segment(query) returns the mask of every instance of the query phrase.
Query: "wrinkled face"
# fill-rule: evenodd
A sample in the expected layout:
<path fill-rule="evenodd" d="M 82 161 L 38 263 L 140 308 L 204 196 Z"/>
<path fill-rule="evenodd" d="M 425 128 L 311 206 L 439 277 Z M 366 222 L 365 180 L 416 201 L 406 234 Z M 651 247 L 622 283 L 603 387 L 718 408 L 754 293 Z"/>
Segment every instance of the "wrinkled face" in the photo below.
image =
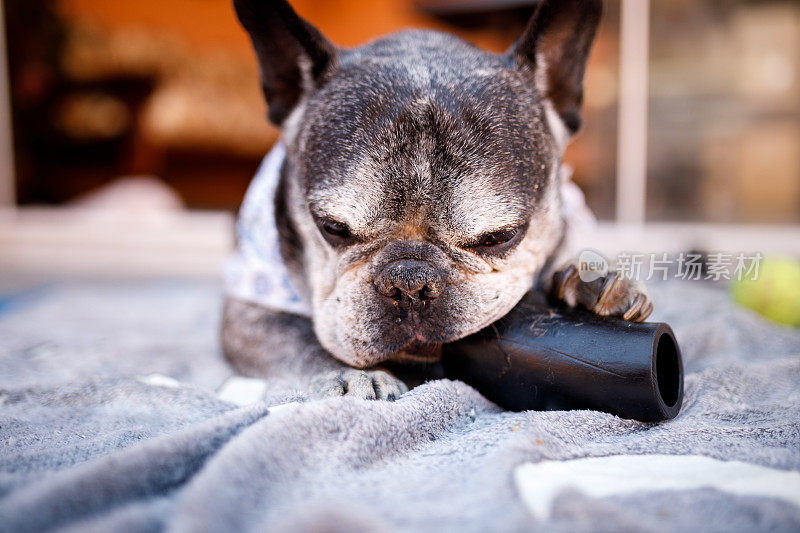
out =
<path fill-rule="evenodd" d="M 341 55 L 335 76 L 293 113 L 284 129 L 288 150 L 286 173 L 289 209 L 303 247 L 303 263 L 317 337 L 328 351 L 351 366 L 368 367 L 387 360 L 426 361 L 436 357 L 439 344 L 474 333 L 507 313 L 532 286 L 535 275 L 562 238 L 562 224 L 556 175 L 562 145 L 553 133 L 558 134 L 533 83 L 498 56 L 484 53 L 437 34 L 424 34 L 410 43 L 397 35 Z"/>

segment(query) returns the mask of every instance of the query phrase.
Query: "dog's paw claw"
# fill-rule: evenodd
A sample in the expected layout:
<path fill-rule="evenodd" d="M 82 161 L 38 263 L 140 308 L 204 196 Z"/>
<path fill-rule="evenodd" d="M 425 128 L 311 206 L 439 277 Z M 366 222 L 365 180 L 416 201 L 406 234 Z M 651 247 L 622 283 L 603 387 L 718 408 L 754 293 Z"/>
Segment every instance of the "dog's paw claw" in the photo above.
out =
<path fill-rule="evenodd" d="M 408 391 L 408 387 L 400 380 L 383 370 L 371 370 L 367 371 L 354 369 L 339 370 L 324 375 L 312 382 L 312 391 L 314 397 L 329 397 L 344 396 L 365 399 L 376 399 L 393 401 L 404 393 Z"/>
<path fill-rule="evenodd" d="M 618 316 L 628 321 L 639 322 L 643 321 L 652 313 L 653 305 L 644 287 L 640 282 L 619 276 L 613 272 L 592 281 L 584 281 L 580 279 L 579 272 L 576 266 L 571 264 L 555 273 L 553 277 L 552 293 L 554 297 L 572 307 L 581 306 L 600 316 Z"/>
<path fill-rule="evenodd" d="M 622 318 L 629 321 L 639 322 L 644 320 L 653 312 L 653 306 L 652 302 L 646 294 L 638 294 L 630 308 L 622 315 Z"/>

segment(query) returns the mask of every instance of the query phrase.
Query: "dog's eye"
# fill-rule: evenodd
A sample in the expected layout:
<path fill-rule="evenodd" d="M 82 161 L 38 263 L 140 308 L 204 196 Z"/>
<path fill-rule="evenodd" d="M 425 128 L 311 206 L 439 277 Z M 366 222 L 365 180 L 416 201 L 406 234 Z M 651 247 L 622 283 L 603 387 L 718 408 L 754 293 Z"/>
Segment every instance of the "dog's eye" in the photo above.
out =
<path fill-rule="evenodd" d="M 348 226 L 343 223 L 329 219 L 322 218 L 317 220 L 317 224 L 323 236 L 330 244 L 335 246 L 340 245 L 347 244 L 353 241 L 354 239 Z"/>
<path fill-rule="evenodd" d="M 492 247 L 507 243 L 515 237 L 518 231 L 517 229 L 509 229 L 507 230 L 502 230 L 488 233 L 483 235 L 476 244 L 482 247 Z"/>
<path fill-rule="evenodd" d="M 519 241 L 519 237 L 524 233 L 524 227 L 517 227 L 489 232 L 483 235 L 469 247 L 480 253 L 493 254 L 503 254 L 510 249 Z"/>

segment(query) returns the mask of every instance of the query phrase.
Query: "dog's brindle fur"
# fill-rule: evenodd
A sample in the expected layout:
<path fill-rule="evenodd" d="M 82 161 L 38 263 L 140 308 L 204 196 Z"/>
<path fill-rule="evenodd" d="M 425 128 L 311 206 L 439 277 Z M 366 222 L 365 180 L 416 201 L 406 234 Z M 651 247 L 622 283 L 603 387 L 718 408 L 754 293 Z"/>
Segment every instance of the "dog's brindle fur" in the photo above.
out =
<path fill-rule="evenodd" d="M 428 31 L 406 31 L 349 50 L 337 49 L 281 0 L 234 0 L 239 18 L 251 36 L 258 58 L 271 121 L 281 126 L 287 151 L 275 204 L 283 257 L 298 289 L 312 305 L 312 321 L 229 298 L 224 309 L 222 337 L 226 358 L 243 374 L 297 378 L 317 393 L 392 398 L 405 391 L 405 384 L 375 366 L 391 362 L 434 362 L 441 344 L 476 332 L 507 313 L 530 290 L 544 290 L 565 232 L 557 175 L 566 141 L 579 128 L 583 70 L 602 10 L 601 0 L 544 1 L 522 35 L 506 55 L 486 53 L 451 35 Z M 554 294 L 571 305 L 581 305 L 602 314 L 642 320 L 652 307 L 639 285 L 612 276 L 590 284 L 581 282 L 573 267 L 557 272 Z"/>

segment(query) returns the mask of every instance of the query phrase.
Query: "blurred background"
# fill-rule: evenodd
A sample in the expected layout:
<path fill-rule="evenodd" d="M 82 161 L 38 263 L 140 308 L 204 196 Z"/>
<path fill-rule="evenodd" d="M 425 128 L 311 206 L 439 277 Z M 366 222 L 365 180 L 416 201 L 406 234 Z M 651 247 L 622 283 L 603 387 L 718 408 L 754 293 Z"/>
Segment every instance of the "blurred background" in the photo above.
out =
<path fill-rule="evenodd" d="M 249 40 L 238 25 L 229 0 L 4 0 L 5 61 L 0 142 L 0 266 L 11 280 L 53 271 L 61 275 L 215 275 L 233 243 L 233 217 L 256 167 L 278 135 L 267 123 Z M 678 250 L 691 248 L 800 253 L 800 5 L 797 0 L 607 0 L 606 14 L 587 71 L 584 127 L 564 157 L 601 223 L 592 243 L 598 249 Z M 451 31 L 487 50 L 504 51 L 518 35 L 537 3 L 530 0 L 292 0 L 295 9 L 340 46 L 353 46 L 388 32 L 416 26 Z"/>

